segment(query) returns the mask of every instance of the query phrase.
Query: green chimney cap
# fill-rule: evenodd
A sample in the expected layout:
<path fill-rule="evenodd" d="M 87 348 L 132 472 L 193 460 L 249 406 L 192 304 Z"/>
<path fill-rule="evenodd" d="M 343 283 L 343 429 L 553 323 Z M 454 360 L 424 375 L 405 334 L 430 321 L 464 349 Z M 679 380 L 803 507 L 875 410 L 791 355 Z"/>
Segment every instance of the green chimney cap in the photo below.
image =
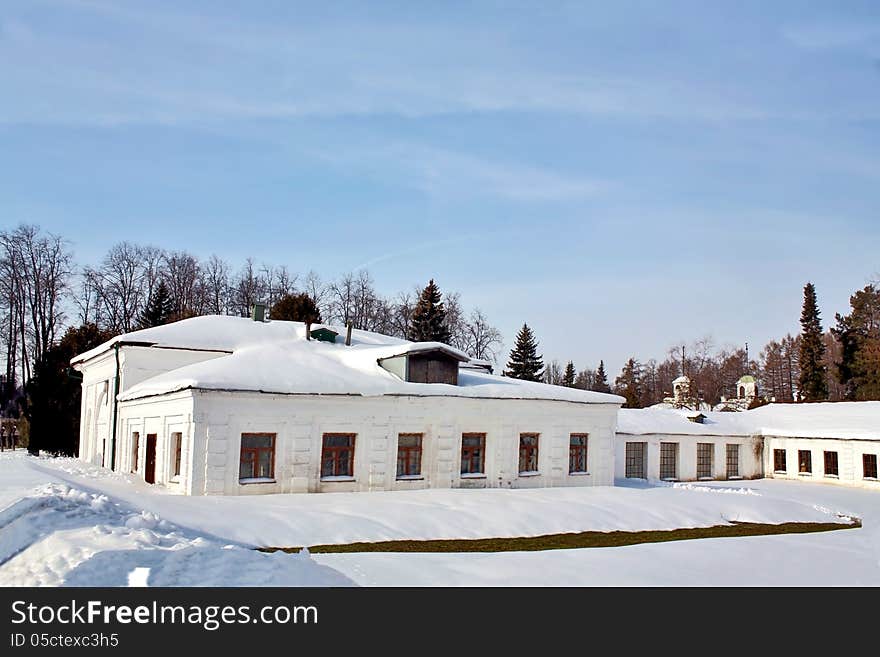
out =
<path fill-rule="evenodd" d="M 319 328 L 311 331 L 310 336 L 314 339 L 325 342 L 334 343 L 338 334 L 338 333 L 326 328 Z"/>

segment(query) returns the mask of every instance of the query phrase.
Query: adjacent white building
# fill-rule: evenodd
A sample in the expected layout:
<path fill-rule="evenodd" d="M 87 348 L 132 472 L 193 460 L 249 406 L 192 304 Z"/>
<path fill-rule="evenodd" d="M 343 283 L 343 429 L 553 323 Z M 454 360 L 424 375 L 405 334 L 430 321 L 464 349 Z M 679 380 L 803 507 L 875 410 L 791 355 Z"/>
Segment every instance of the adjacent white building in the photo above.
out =
<path fill-rule="evenodd" d="M 742 421 L 743 413 L 648 408 L 644 409 L 621 409 L 619 415 L 615 460 L 615 477 L 653 480 L 678 481 L 757 478 L 763 475 L 763 438 L 755 435 L 748 424 Z"/>
<path fill-rule="evenodd" d="M 773 404 L 748 411 L 749 421 L 763 437 L 765 442 L 764 469 L 768 477 L 839 484 L 880 489 L 878 477 L 878 458 L 880 454 L 880 402 L 858 402 Z"/>
<path fill-rule="evenodd" d="M 71 361 L 83 375 L 80 458 L 125 472 L 132 472 L 173 491 L 190 495 L 387 490 L 435 487 L 513 487 L 607 485 L 613 484 L 614 434 L 621 397 L 493 376 L 484 364 L 440 343 L 414 343 L 368 332 L 352 331 L 350 341 L 327 325 L 308 328 L 300 323 L 208 315 L 122 335 Z"/>
<path fill-rule="evenodd" d="M 659 409 L 620 409 L 615 455 L 615 477 L 660 480 L 740 479 L 764 476 L 880 489 L 877 466 L 880 455 L 880 402 L 839 402 L 823 403 L 773 404 L 742 412 L 718 412 Z"/>

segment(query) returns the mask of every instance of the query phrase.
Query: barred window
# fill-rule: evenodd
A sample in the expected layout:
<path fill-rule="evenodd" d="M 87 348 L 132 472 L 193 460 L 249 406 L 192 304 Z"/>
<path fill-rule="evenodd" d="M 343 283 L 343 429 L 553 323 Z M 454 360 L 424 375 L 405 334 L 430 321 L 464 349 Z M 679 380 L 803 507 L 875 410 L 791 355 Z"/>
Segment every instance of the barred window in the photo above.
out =
<path fill-rule="evenodd" d="M 839 476 L 838 456 L 838 452 L 834 451 L 824 451 L 824 472 L 826 476 Z"/>
<path fill-rule="evenodd" d="M 570 434 L 569 472 L 570 473 L 584 473 L 588 472 L 588 434 Z"/>
<path fill-rule="evenodd" d="M 240 481 L 245 481 L 253 479 L 274 479 L 275 434 L 265 433 L 242 433 L 241 438 L 240 463 Z"/>
<path fill-rule="evenodd" d="M 665 480 L 677 478 L 679 444 L 670 442 L 660 442 L 660 478 Z"/>
<path fill-rule="evenodd" d="M 533 433 L 524 433 L 520 435 L 519 462 L 519 473 L 531 473 L 538 472 L 538 458 L 539 434 Z"/>
<path fill-rule="evenodd" d="M 323 437 L 321 468 L 321 478 L 336 477 L 354 477 L 353 466 L 355 442 L 355 434 L 348 434 L 326 433 Z"/>
<path fill-rule="evenodd" d="M 485 461 L 485 446 L 486 434 L 482 433 L 463 433 L 462 437 L 461 460 L 461 474 L 483 474 Z"/>
<path fill-rule="evenodd" d="M 799 473 L 809 474 L 812 473 L 811 452 L 810 450 L 798 450 L 798 461 Z"/>
<path fill-rule="evenodd" d="M 863 478 L 868 479 L 877 479 L 878 475 L 877 462 L 878 458 L 876 454 L 863 454 Z"/>
<path fill-rule="evenodd" d="M 727 478 L 740 477 L 739 466 L 739 462 L 740 444 L 726 444 L 726 470 Z"/>
<path fill-rule="evenodd" d="M 646 478 L 646 460 L 645 456 L 647 443 L 643 442 L 627 442 L 625 449 L 625 476 L 628 478 Z"/>
<path fill-rule="evenodd" d="M 785 449 L 774 449 L 774 472 L 787 472 L 787 453 Z"/>
<path fill-rule="evenodd" d="M 714 445 L 711 443 L 697 443 L 697 478 L 711 478 L 713 470 L 713 463 Z"/>
<path fill-rule="evenodd" d="M 418 433 L 401 433 L 398 437 L 397 472 L 397 477 L 412 477 L 421 475 L 422 439 L 422 434 Z"/>

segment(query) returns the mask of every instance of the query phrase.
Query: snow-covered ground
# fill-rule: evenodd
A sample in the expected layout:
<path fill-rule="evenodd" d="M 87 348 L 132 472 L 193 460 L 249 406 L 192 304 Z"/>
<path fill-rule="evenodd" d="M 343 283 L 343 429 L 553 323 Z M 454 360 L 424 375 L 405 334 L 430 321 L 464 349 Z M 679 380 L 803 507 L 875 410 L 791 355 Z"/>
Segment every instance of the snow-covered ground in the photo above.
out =
<path fill-rule="evenodd" d="M 662 585 L 775 584 L 794 585 L 880 585 L 880 494 L 871 491 L 772 480 L 652 487 L 456 490 L 231 497 L 187 497 L 171 495 L 132 476 L 118 474 L 71 459 L 35 459 L 20 451 L 0 454 L 0 585 L 122 585 L 147 577 L 148 585 Z M 840 514 L 862 517 L 864 528 L 819 534 L 699 540 L 625 547 L 490 554 L 344 554 L 298 555 L 256 553 L 254 545 L 292 546 L 408 538 L 464 538 L 535 535 L 560 532 L 658 529 L 716 525 L 734 520 L 765 523 L 842 521 Z"/>

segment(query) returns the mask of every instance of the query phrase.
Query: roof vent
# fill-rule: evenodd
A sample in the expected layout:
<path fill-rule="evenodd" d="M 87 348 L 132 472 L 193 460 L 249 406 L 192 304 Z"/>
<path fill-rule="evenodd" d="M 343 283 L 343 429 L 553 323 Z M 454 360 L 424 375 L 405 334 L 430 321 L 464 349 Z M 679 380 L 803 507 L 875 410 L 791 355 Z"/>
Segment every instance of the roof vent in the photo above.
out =
<path fill-rule="evenodd" d="M 251 318 L 256 322 L 265 322 L 266 304 L 262 302 L 257 302 L 252 305 L 251 312 Z"/>
<path fill-rule="evenodd" d="M 338 334 L 334 331 L 323 327 L 309 331 L 310 338 L 320 341 L 334 343 Z"/>

